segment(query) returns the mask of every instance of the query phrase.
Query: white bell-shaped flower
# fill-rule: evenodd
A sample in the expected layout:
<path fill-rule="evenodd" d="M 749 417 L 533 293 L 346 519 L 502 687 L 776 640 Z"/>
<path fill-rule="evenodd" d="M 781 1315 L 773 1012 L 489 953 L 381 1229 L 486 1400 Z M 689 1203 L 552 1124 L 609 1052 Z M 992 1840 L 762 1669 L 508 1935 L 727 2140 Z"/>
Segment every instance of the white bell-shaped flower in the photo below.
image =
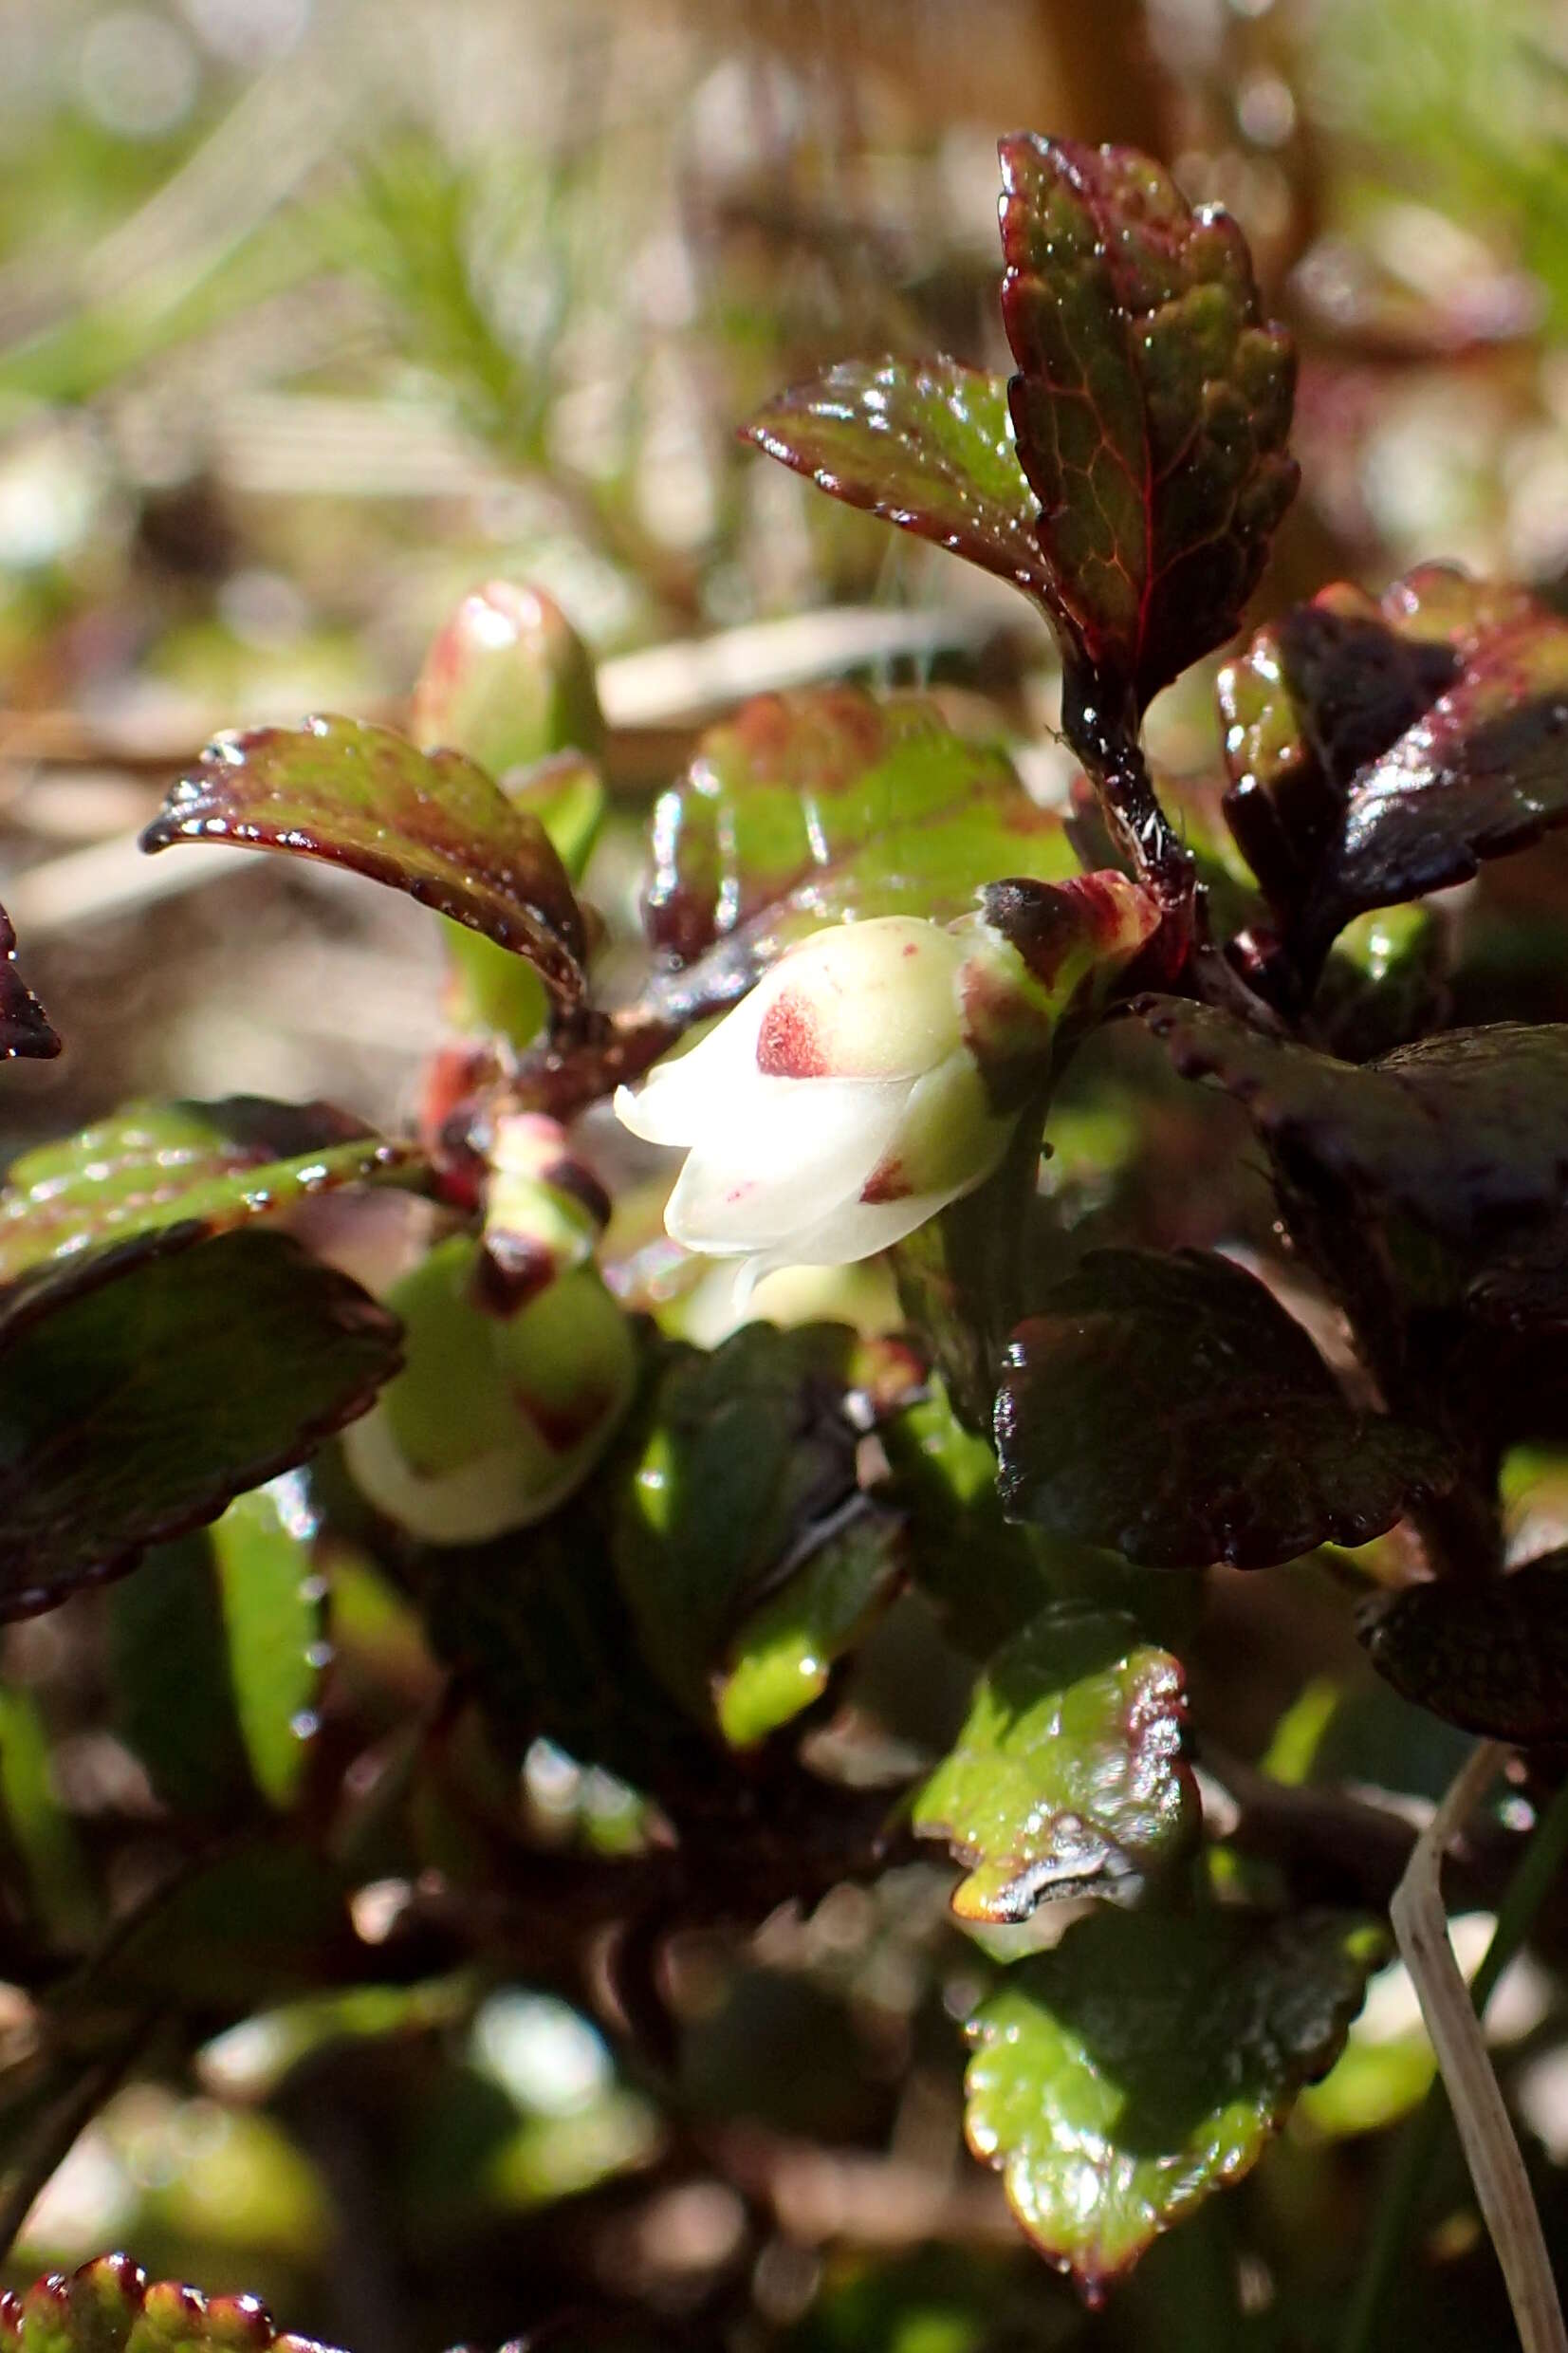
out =
<path fill-rule="evenodd" d="M 689 1152 L 665 1213 L 670 1234 L 692 1251 L 750 1258 L 749 1279 L 784 1266 L 847 1264 L 886 1249 L 985 1179 L 1004 1155 L 1016 1113 L 996 1110 L 967 1036 L 962 981 L 972 945 L 930 920 L 892 916 L 825 929 L 790 951 L 693 1049 L 657 1067 L 638 1093 L 619 1089 L 616 1112 L 634 1135 Z"/>

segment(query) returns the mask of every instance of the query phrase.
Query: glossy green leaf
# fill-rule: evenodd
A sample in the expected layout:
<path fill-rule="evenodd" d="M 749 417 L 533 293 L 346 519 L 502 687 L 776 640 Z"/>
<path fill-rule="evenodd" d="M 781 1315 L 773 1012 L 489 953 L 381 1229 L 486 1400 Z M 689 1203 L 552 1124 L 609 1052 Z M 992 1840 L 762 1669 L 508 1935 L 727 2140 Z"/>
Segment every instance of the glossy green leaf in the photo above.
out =
<path fill-rule="evenodd" d="M 1023 1921 L 1045 1899 L 1093 1893 L 1134 1901 L 1149 1878 L 1189 1851 L 1202 1822 L 1197 1788 L 1184 1756 L 1186 1696 L 1182 1667 L 1174 1658 L 1141 1640 L 1134 1621 L 1121 1613 L 1066 1605 L 1047 1610 L 994 1656 L 978 1681 L 958 1743 L 915 1797 L 913 1822 L 920 1836 L 944 1839 L 969 1873 L 952 1896 L 952 1909 L 963 1919 L 994 1924 Z"/>
<path fill-rule="evenodd" d="M 645 919 L 654 945 L 694 970 L 655 984 L 648 1001 L 652 1010 L 717 1006 L 737 995 L 796 938 L 844 917 L 902 914 L 946 920 L 969 911 L 979 887 L 1006 875 L 1066 878 L 1079 870 L 1060 819 L 1031 803 L 1004 752 L 953 735 L 932 702 L 913 695 L 877 699 L 857 688 L 760 696 L 705 735 L 686 780 L 662 797 L 655 811 Z"/>
<path fill-rule="evenodd" d="M 61 1051 L 61 1044 L 40 1003 L 24 982 L 16 959 L 15 933 L 4 909 L 0 907 L 0 1059 L 50 1059 Z"/>
<path fill-rule="evenodd" d="M 311 1550 L 317 1524 L 303 1476 L 288 1473 L 237 1498 L 207 1532 L 222 1609 L 239 1728 L 255 1783 L 268 1803 L 284 1808 L 296 1794 L 307 1757 L 315 1701 L 328 1656 L 325 1639 L 325 1587 Z"/>
<path fill-rule="evenodd" d="M 844 361 L 815 381 L 775 398 L 744 428 L 744 437 L 837 498 L 941 546 L 1044 601 L 1050 578 L 1034 528 L 1035 501 L 1014 450 L 1005 382 L 942 356 L 927 361 Z"/>
<path fill-rule="evenodd" d="M 109 1671 L 119 1734 L 147 1770 L 157 1794 L 176 1814 L 204 1820 L 238 1820 L 255 1812 L 260 1799 L 286 1807 L 298 1787 L 313 1720 L 310 1711 L 326 1659 L 323 1584 L 311 1561 L 310 1540 L 315 1525 L 301 1478 L 289 1475 L 237 1498 L 210 1529 L 152 1550 L 136 1574 L 114 1587 L 106 1609 Z"/>
<path fill-rule="evenodd" d="M 1448 936 L 1442 917 L 1424 904 L 1392 906 L 1363 915 L 1345 926 L 1328 957 L 1313 1001 L 1314 1026 L 1335 1055 L 1356 1062 L 1370 1061 L 1439 1028 L 1447 1006 Z"/>
<path fill-rule="evenodd" d="M 1368 1605 L 1358 1625 L 1359 1639 L 1378 1671 L 1397 1693 L 1462 1729 L 1520 1746 L 1568 1740 L 1568 1554 L 1558 1553 L 1528 1564 L 1503 1578 L 1470 1583 L 1448 1581 L 1418 1584 Z"/>
<path fill-rule="evenodd" d="M 1322 1912 L 1278 1919 L 1221 1909 L 1153 1918 L 1103 1907 L 1070 1927 L 1055 1951 L 1015 1965 L 971 2020 L 967 2123 L 971 2149 L 1002 2169 L 1010 2203 L 1030 2238 L 1097 2303 L 1163 2231 L 1252 2167 L 1303 2084 L 1324 2073 L 1337 2056 L 1379 1954 L 1377 1933 L 1353 1918 Z"/>
<path fill-rule="evenodd" d="M 132 1103 L 71 1138 L 35 1148 L 13 1162 L 0 1198 L 0 1283 L 9 1282 L 31 1267 L 189 1220 L 211 1234 L 344 1185 L 378 1176 L 412 1176 L 418 1167 L 412 1148 L 367 1133 L 358 1120 L 324 1103 L 289 1104 L 241 1096 L 213 1102 Z"/>
<path fill-rule="evenodd" d="M 1019 458 L 1042 506 L 1037 531 L 1050 572 L 1049 604 L 1068 663 L 1113 678 L 1140 704 L 1234 631 L 1298 478 L 1286 451 L 1296 364 L 1289 335 L 1264 320 L 1245 241 L 1233 219 L 1215 207 L 1190 209 L 1161 166 L 1134 151 L 1019 134 L 1002 140 L 1003 319 L 1018 369 L 1008 388 Z"/>
<path fill-rule="evenodd" d="M 715 1704 L 720 1729 L 731 1745 L 747 1748 L 786 1722 L 823 1694 L 834 1663 L 851 1650 L 893 1599 L 903 1579 L 903 1549 L 899 1524 L 884 1513 L 852 1508 L 844 1526 L 829 1533 L 779 1592 L 749 1617 L 731 1644 L 729 1658 L 715 1678 Z"/>
<path fill-rule="evenodd" d="M 1515 850 L 1568 818 L 1568 622 L 1527 594 L 1432 565 L 1393 583 L 1379 602 L 1339 584 L 1265 626 L 1218 681 L 1232 787 L 1227 803 L 1231 824 L 1276 907 L 1295 952 L 1312 972 L 1337 932 L 1356 915 L 1465 880 L 1481 861 Z"/>
<path fill-rule="evenodd" d="M 0 1305 L 0 1616 L 45 1608 L 80 1585 L 130 1566 L 143 1547 L 214 1519 L 231 1497 L 304 1459 L 323 1439 L 363 1410 L 398 1362 L 397 1325 L 355 1284 L 276 1233 L 246 1230 L 206 1240 L 175 1226 L 78 1262 L 44 1269 L 13 1285 Z"/>
<path fill-rule="evenodd" d="M 21 2293 L 0 2296 L 0 2353 L 328 2353 L 328 2349 L 276 2330 L 265 2306 L 249 2295 L 208 2298 L 175 2282 L 149 2283 L 138 2266 L 122 2253 L 101 2256 L 69 2276 L 50 2273 Z"/>
<path fill-rule="evenodd" d="M 704 1724 L 713 1720 L 712 1678 L 722 1670 L 733 1633 L 829 1538 L 843 1509 L 855 1500 L 858 1434 L 844 1408 L 853 1335 L 846 1327 L 821 1324 L 785 1331 L 757 1323 L 746 1325 L 711 1354 L 682 1351 L 664 1372 L 649 1406 L 648 1430 L 634 1469 L 618 1492 L 615 1526 L 616 1569 L 644 1653 L 670 1691 Z"/>
<path fill-rule="evenodd" d="M 1346 1190 L 1359 1201 L 1396 1207 L 1451 1244 L 1466 1245 L 1559 1207 L 1568 1168 L 1568 1026 L 1503 1024 L 1438 1033 L 1359 1067 L 1245 1027 L 1217 1009 L 1153 996 L 1136 1007 L 1184 1078 L 1211 1078 L 1239 1102 L 1282 1166 Z"/>
<path fill-rule="evenodd" d="M 265 728 L 217 737 L 195 769 L 173 786 L 162 811 L 142 835 L 143 847 L 153 852 L 180 842 L 223 842 L 321 859 L 397 888 L 524 956 L 535 967 L 558 1005 L 581 1001 L 585 940 L 581 911 L 544 828 L 533 812 L 516 808 L 482 769 L 456 751 L 426 753 L 391 729 L 330 715 L 309 719 L 301 729 Z"/>
<path fill-rule="evenodd" d="M 1017 1329 L 1008 1347 L 995 1412 L 1001 1493 L 1009 1516 L 1116 1551 L 1145 1567 L 1194 1567 L 1220 1561 L 1255 1568 L 1295 1558 L 1326 1540 L 1356 1545 L 1380 1532 L 1451 1475 L 1441 1448 L 1425 1433 L 1349 1407 L 1309 1337 L 1257 1279 L 1227 1260 L 1204 1252 L 1092 1251 Z"/>

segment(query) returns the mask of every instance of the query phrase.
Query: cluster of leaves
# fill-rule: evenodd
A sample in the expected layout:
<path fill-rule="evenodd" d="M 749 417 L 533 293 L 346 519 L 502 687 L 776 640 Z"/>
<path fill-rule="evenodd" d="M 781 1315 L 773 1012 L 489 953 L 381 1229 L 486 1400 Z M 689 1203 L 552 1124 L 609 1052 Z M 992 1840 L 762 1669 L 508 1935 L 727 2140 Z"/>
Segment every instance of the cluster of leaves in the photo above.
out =
<path fill-rule="evenodd" d="M 1266 624 L 1219 680 L 1226 776 L 1181 802 L 1150 775 L 1139 731 L 1151 696 L 1235 634 L 1293 486 L 1289 339 L 1264 318 L 1242 237 L 1142 157 L 1023 136 L 1003 143 L 1003 317 L 1017 366 L 1006 385 L 947 361 L 843 366 L 766 409 L 750 436 L 818 484 L 1008 579 L 1040 605 L 1061 650 L 1064 726 L 1089 786 L 1076 811 L 1038 807 L 1002 750 L 953 732 L 934 703 L 841 691 L 762 699 L 712 732 L 653 815 L 643 911 L 652 968 L 641 996 L 611 1013 L 589 991 L 597 923 L 576 895 L 587 840 L 553 769 L 332 717 L 221 739 L 174 790 L 146 844 L 225 841 L 329 861 L 410 895 L 537 973 L 549 1017 L 530 1052 L 463 1051 L 437 1074 L 418 1144 L 367 1135 L 341 1112 L 244 1102 L 144 1106 L 16 1165 L 0 1206 L 0 1607 L 20 1616 L 113 1577 L 106 1662 L 120 1734 L 189 1843 L 159 1899 L 96 1940 L 35 1840 L 23 1922 L 49 2027 L 44 2086 L 173 2017 L 192 2038 L 301 1991 L 509 1963 L 592 2006 L 678 2115 L 684 2022 L 659 1967 L 673 1931 L 760 1920 L 945 1843 L 963 1869 L 950 1908 L 981 1938 L 968 2007 L 967 2132 L 1041 2251 L 1098 2301 L 1165 2230 L 1251 2166 L 1304 2085 L 1333 2066 L 1381 1947 L 1365 1881 L 1319 1851 L 1265 1858 L 1203 1817 L 1186 1690 L 1208 1569 L 1265 1569 L 1402 1532 L 1373 1574 L 1423 1573 L 1365 1618 L 1372 1665 L 1440 1719 L 1523 1745 L 1568 1736 L 1559 1554 L 1503 1574 L 1502 1471 L 1510 1449 L 1568 1438 L 1568 1029 L 1525 1019 L 1447 1028 L 1427 895 L 1568 817 L 1568 627 L 1525 596 L 1427 569 L 1372 601 L 1339 588 Z M 398 1320 L 362 1282 L 389 1185 L 431 1232 L 488 1232 L 506 1173 L 495 1137 L 523 1112 L 569 1119 L 747 990 L 790 944 L 824 922 L 898 913 L 949 920 L 981 903 L 1028 957 L 1079 867 L 1112 862 L 1146 894 L 1157 930 L 1137 965 L 1064 1024 L 996 1176 L 896 1251 L 903 1328 L 747 1324 L 711 1351 L 640 1315 L 636 1394 L 587 1482 L 533 1526 L 451 1546 L 415 1538 L 358 1498 L 332 1444 L 398 1373 Z M 101 2267 L 6 2309 L 0 2339 L 22 2346 L 286 2344 L 254 2307 L 193 2304 Z M 324 1572 L 411 1624 L 419 1668 L 374 1740 L 304 1740 L 320 1704 Z M 518 1806 L 515 1768 L 541 1745 L 626 1784 L 621 1852 L 548 1849 Z M 911 1727 L 876 1670 L 911 1608 L 957 1677 L 948 1721 Z M 1165 1129 L 1075 1152 L 1075 1133 L 1124 1085 L 1174 1107 Z M 876 1787 L 844 1756 L 876 1709 L 902 1745 Z M 1203 1168 L 1206 1220 L 1172 1211 L 1184 1121 Z M 661 1302 L 613 1232 L 600 1255 L 633 1308 Z M 12 973 L 7 1047 L 33 1051 L 47 1029 Z M 394 1891 L 393 1929 L 365 1927 L 368 1884 Z M 1051 1942 L 1045 1906 L 1080 1904 Z"/>

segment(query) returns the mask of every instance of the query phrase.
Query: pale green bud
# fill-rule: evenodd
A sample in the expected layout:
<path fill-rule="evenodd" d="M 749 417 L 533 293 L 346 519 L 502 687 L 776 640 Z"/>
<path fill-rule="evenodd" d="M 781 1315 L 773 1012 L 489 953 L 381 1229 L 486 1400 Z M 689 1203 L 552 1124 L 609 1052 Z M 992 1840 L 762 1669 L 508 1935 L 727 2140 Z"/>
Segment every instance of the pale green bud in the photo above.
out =
<path fill-rule="evenodd" d="M 603 729 L 591 654 L 557 604 L 542 590 L 495 580 L 466 596 L 432 643 L 414 694 L 409 732 L 423 749 L 453 746 L 497 777 L 570 748 L 593 756 L 602 744 Z"/>
<path fill-rule="evenodd" d="M 631 1326 L 592 1266 L 584 1263 L 544 1286 L 509 1315 L 481 1305 L 481 1245 L 460 1234 L 440 1244 L 393 1289 L 388 1302 L 405 1325 L 405 1368 L 382 1392 L 371 1413 L 348 1428 L 342 1443 L 351 1474 L 370 1503 L 417 1536 L 437 1546 L 479 1543 L 542 1518 L 569 1495 L 607 1444 L 633 1393 L 638 1365 Z"/>

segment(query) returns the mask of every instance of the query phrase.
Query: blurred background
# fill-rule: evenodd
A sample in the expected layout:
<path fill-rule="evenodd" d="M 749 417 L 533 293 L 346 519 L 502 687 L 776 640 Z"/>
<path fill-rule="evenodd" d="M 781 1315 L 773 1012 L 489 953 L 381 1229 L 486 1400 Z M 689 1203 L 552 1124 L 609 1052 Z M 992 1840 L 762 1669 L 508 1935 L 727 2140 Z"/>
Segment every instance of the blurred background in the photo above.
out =
<path fill-rule="evenodd" d="M 1138 143 L 1170 161 L 1187 194 L 1231 206 L 1303 354 L 1296 444 L 1305 477 L 1264 592 L 1280 604 L 1342 574 L 1374 586 L 1417 558 L 1450 556 L 1561 596 L 1568 582 L 1568 29 L 1554 0 L 0 0 L 0 891 L 66 1055 L 6 1071 L 2 1157 L 138 1093 L 320 1095 L 394 1120 L 441 1028 L 439 939 L 412 903 L 288 862 L 136 856 L 134 833 L 214 728 L 326 708 L 397 718 L 430 637 L 464 589 L 496 575 L 547 586 L 599 655 L 617 807 L 596 891 L 629 889 L 636 827 L 704 722 L 746 693 L 844 673 L 988 695 L 1025 735 L 1050 720 L 1049 648 L 1024 605 L 974 572 L 829 502 L 738 444 L 734 428 L 765 396 L 840 357 L 933 348 L 999 367 L 994 138 L 1014 126 Z M 23 2271 L 128 2242 L 152 2265 L 274 2296 L 288 2319 L 359 2333 L 359 2353 L 512 2326 L 490 2234 L 649 2156 L 654 2121 L 582 2016 L 547 1995 L 441 1983 L 260 2015 L 206 2049 L 194 2083 L 134 2085 L 83 2139 L 29 2225 Z M 1070 2342 L 1076 2308 L 1049 2291 L 979 2175 L 942 2192 L 941 2236 L 992 2265 L 984 2297 L 916 2249 L 934 2217 L 876 2176 L 802 2163 L 756 2308 L 817 2344 L 967 2353 L 977 2319 L 1033 2344 Z M 745 2011 L 704 2046 L 715 2105 L 730 2096 L 742 2036 L 784 2134 L 799 2051 L 833 2077 L 845 2001 L 889 2082 L 906 2066 L 918 1985 L 898 1904 L 941 1911 L 940 1879 L 873 1896 L 846 1887 L 804 1928 L 781 1922 Z M 673 2313 L 722 2272 L 741 2235 L 734 2192 L 698 2176 L 628 2203 L 600 2274 Z M 400 2113 L 432 2103 L 397 2162 L 398 2208 L 365 2220 L 367 2122 L 297 2062 L 323 2041 L 397 2035 Z M 1565 863 L 1548 848 L 1486 875 L 1510 940 L 1560 922 Z M 544 1759 L 533 1801 L 614 1838 L 623 1792 Z M 1200 769 L 1214 747 L 1202 680 L 1164 697 L 1152 721 L 1162 757 Z M 914 2073 L 893 2149 L 914 2173 L 957 2132 L 949 2094 Z M 1348 2211 L 1287 2151 L 1270 2192 L 1297 2241 Z M 846 2218 L 895 2268 L 822 2302 L 818 2255 Z M 414 1638 L 390 1615 L 359 1630 L 403 1701 L 421 1695 Z M 388 2310 L 371 2240 L 405 2231 L 420 2310 Z M 571 2264 L 571 2222 L 527 2239 L 541 2311 Z M 85 1732 L 65 1769 L 72 1810 L 91 1818 L 102 1757 Z M 45 1620 L 7 1653 L 12 1675 L 48 1680 Z M 1383 2040 L 1417 2088 L 1424 2066 L 1404 2014 Z M 880 2095 L 845 2067 L 843 2139 Z M 1183 2238 L 1150 2262 L 1162 2298 L 1191 2256 Z M 1451 1750 L 1429 1724 L 1430 1786 L 1446 1778 Z M 687 1955 L 696 2018 L 711 1962 Z"/>

